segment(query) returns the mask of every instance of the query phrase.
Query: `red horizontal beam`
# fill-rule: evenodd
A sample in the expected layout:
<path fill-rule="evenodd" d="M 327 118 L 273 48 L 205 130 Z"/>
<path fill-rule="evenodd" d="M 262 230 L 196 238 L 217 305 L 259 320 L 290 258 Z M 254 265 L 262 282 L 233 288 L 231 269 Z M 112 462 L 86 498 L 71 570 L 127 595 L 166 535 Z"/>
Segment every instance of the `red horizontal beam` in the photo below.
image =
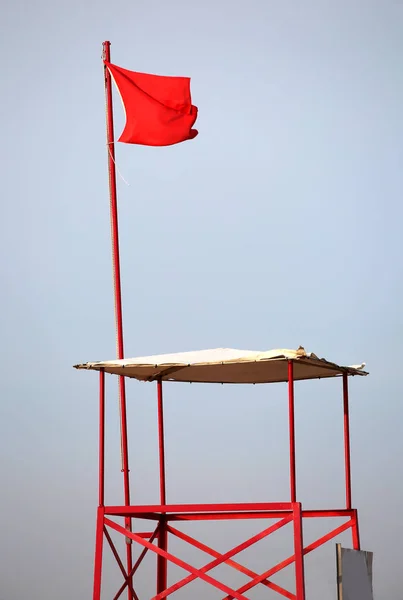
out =
<path fill-rule="evenodd" d="M 353 510 L 345 509 L 321 509 L 319 510 L 302 510 L 302 517 L 309 518 L 334 517 L 352 517 L 354 512 Z"/>
<path fill-rule="evenodd" d="M 252 512 L 226 512 L 186 513 L 182 514 L 176 513 L 167 515 L 167 521 L 181 521 L 214 520 L 233 520 L 250 519 L 271 518 L 275 519 L 284 517 L 289 511 L 256 511 Z M 310 510 L 302 511 L 302 516 L 307 518 L 340 517 L 353 517 L 353 511 L 345 509 L 332 509 L 330 510 Z"/>
<path fill-rule="evenodd" d="M 159 520 L 162 514 L 167 514 L 167 521 L 187 521 L 210 520 L 235 520 L 250 519 L 271 518 L 275 519 L 284 517 L 287 514 L 291 514 L 291 510 L 285 509 L 266 508 L 266 510 L 244 510 L 243 508 L 234 510 L 227 510 L 228 506 L 239 506 L 243 507 L 252 505 L 241 504 L 235 505 L 212 505 L 167 505 L 163 507 L 166 512 L 149 512 L 151 508 L 161 509 L 160 505 L 152 506 L 132 506 L 128 507 L 122 506 L 111 506 L 105 508 L 105 514 L 124 517 L 129 516 L 137 518 L 153 520 Z M 354 510 L 344 509 L 321 509 L 317 510 L 302 510 L 302 518 L 351 517 L 354 515 Z M 195 506 L 204 507 L 202 511 L 198 510 L 194 512 L 190 510 Z M 186 507 L 185 511 L 174 511 L 179 507 Z M 265 506 L 279 506 L 279 503 L 275 504 L 272 503 Z M 288 503 L 280 503 L 281 507 Z M 218 510 L 217 506 L 225 507 Z M 215 507 L 211 511 L 208 509 Z M 258 506 L 262 506 L 261 502 Z"/>
<path fill-rule="evenodd" d="M 268 518 L 279 519 L 291 514 L 291 511 L 257 511 L 253 512 L 227 512 L 185 513 L 176 513 L 167 515 L 167 521 L 176 521 L 219 520 L 232 520 L 253 519 Z"/>
<path fill-rule="evenodd" d="M 115 510 L 108 514 L 115 516 L 120 516 L 122 517 L 129 516 L 132 518 L 144 519 L 145 520 L 160 521 L 162 515 L 159 513 L 136 513 L 132 511 L 132 507 L 120 506 L 122 507 L 110 507 Z"/>
<path fill-rule="evenodd" d="M 276 503 L 236 503 L 214 504 L 183 504 L 161 505 L 117 506 L 109 506 L 105 507 L 105 514 L 112 515 L 129 515 L 147 513 L 159 513 L 164 514 L 168 513 L 211 512 L 231 511 L 235 512 L 246 511 L 292 511 L 292 504 L 288 502 L 278 502 Z"/>

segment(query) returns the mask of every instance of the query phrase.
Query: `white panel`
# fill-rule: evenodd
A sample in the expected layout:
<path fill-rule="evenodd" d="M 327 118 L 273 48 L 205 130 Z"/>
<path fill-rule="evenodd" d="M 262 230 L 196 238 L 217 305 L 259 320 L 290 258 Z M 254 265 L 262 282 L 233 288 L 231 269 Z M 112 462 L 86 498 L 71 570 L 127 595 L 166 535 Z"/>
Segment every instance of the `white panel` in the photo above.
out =
<path fill-rule="evenodd" d="M 373 600 L 372 581 L 372 564 L 373 554 L 370 552 L 360 551 L 341 548 L 341 600 Z"/>

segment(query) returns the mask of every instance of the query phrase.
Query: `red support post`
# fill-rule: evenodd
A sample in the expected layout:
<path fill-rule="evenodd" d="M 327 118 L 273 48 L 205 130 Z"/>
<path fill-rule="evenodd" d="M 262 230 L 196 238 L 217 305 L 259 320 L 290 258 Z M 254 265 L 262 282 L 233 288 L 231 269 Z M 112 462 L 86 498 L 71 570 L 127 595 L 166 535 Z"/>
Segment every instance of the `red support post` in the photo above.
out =
<path fill-rule="evenodd" d="M 351 510 L 352 506 L 351 479 L 350 443 L 349 413 L 348 379 L 347 373 L 343 373 L 343 402 L 344 424 L 344 443 L 345 465 L 345 481 L 346 503 L 346 508 Z"/>
<path fill-rule="evenodd" d="M 104 519 L 104 511 L 103 507 L 99 507 L 97 512 L 96 535 L 95 559 L 94 564 L 94 577 L 93 596 L 93 600 L 101 600 L 102 565 L 103 545 Z"/>
<path fill-rule="evenodd" d="M 360 540 L 359 528 L 358 519 L 358 512 L 355 508 L 354 510 L 353 523 L 352 529 L 353 545 L 354 550 L 359 550 L 361 549 Z"/>
<path fill-rule="evenodd" d="M 164 432 L 163 403 L 163 396 L 162 381 L 160 378 L 157 382 L 158 408 L 158 428 L 159 450 L 159 463 L 160 485 L 160 501 L 162 505 L 166 505 L 166 491 L 165 468 L 165 455 Z M 166 557 L 162 555 L 157 555 L 157 594 L 163 592 L 167 587 L 167 571 L 168 563 Z M 166 516 L 161 516 L 158 537 L 158 547 L 167 552 L 167 547 L 168 537 Z"/>
<path fill-rule="evenodd" d="M 296 587 L 296 600 L 305 600 L 305 587 L 304 564 L 303 530 L 302 521 L 302 516 L 301 503 L 295 503 L 293 508 L 294 518 L 294 541 L 295 563 Z"/>
<path fill-rule="evenodd" d="M 114 283 L 115 317 L 116 323 L 117 359 L 124 359 L 123 326 L 121 288 L 119 243 L 118 222 L 117 196 L 114 137 L 114 131 L 111 76 L 106 66 L 104 66 L 106 105 L 106 121 L 110 202 L 111 237 L 112 241 L 112 255 Z M 125 382 L 125 377 L 119 376 L 119 403 L 120 411 L 122 470 L 124 482 L 124 501 L 126 507 L 130 505 L 129 463 L 128 456 L 128 445 Z M 131 541 L 128 537 L 126 541 L 127 572 L 131 572 L 132 564 L 132 552 Z M 103 57 L 104 61 L 110 62 L 110 42 L 106 40 L 103 44 Z M 131 532 L 131 518 L 125 517 L 125 528 Z M 127 599 L 132 600 L 133 597 L 129 589 Z"/>
<path fill-rule="evenodd" d="M 104 369 L 101 368 L 99 382 L 99 506 L 104 506 L 104 496 L 105 474 L 104 466 L 105 468 L 105 376 Z"/>
<path fill-rule="evenodd" d="M 344 424 L 344 442 L 345 464 L 345 479 L 346 501 L 346 508 L 352 510 L 351 472 L 351 462 L 350 439 L 349 412 L 348 376 L 347 373 L 343 373 L 343 402 Z M 353 548 L 356 550 L 360 550 L 360 540 L 358 520 L 358 513 L 356 509 L 354 509 L 352 518 L 353 522 L 352 528 Z"/>
<path fill-rule="evenodd" d="M 163 592 L 167 589 L 168 577 L 168 562 L 166 556 L 161 555 L 157 555 L 157 584 L 156 588 L 157 592 L 157 595 Z M 160 524 L 158 538 L 158 547 L 162 550 L 166 552 L 168 548 L 168 539 L 167 524 L 165 518 L 160 518 Z"/>
<path fill-rule="evenodd" d="M 160 484 L 160 501 L 161 505 L 166 505 L 166 491 L 165 468 L 165 456 L 164 433 L 163 401 L 163 397 L 162 382 L 160 378 L 157 382 L 158 398 L 158 428 L 159 450 L 159 462 Z"/>
<path fill-rule="evenodd" d="M 296 502 L 296 469 L 295 446 L 295 422 L 294 399 L 294 384 L 293 361 L 289 359 L 288 364 L 288 385 L 289 407 L 289 433 L 290 455 L 290 497 L 292 503 Z"/>

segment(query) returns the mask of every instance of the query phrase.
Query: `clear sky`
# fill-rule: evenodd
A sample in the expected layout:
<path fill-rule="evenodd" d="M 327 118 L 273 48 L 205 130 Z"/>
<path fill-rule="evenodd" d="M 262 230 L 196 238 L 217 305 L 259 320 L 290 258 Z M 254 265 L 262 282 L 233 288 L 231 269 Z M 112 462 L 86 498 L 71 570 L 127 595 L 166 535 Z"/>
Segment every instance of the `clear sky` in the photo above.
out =
<path fill-rule="evenodd" d="M 114 358 L 115 350 L 101 45 L 106 38 L 112 41 L 112 61 L 129 69 L 171 75 L 191 75 L 193 100 L 199 108 L 197 139 L 168 149 L 118 145 L 117 164 L 130 185 L 119 182 L 119 199 L 126 356 L 222 347 L 257 349 L 300 346 L 345 365 L 365 361 L 371 376 L 351 382 L 353 501 L 359 511 L 363 549 L 373 550 L 376 598 L 396 599 L 401 593 L 403 411 L 401 399 L 402 290 L 402 204 L 403 4 L 393 0 L 252 0 L 156 1 L 5 0 L 2 4 L 1 217 L 0 224 L 1 266 L 0 493 L 0 600 L 65 600 L 91 598 L 95 515 L 97 500 L 97 376 L 71 369 L 76 362 Z M 168 501 L 287 500 L 286 387 L 233 388 L 172 385 L 166 388 Z M 298 384 L 296 389 L 298 491 L 307 507 L 335 507 L 343 504 L 341 381 Z M 154 388 L 132 382 L 128 387 L 133 501 L 157 501 L 157 456 Z M 321 553 L 308 558 L 308 600 L 336 599 L 333 541 Z M 122 502 L 115 381 L 108 381 L 108 503 Z M 287 555 L 289 541 L 279 537 L 278 542 L 250 553 L 248 566 L 262 571 Z M 224 551 L 253 525 L 242 528 L 198 529 L 201 538 Z M 120 581 L 117 568 L 106 558 L 105 598 L 111 598 Z M 137 584 L 142 599 L 150 597 L 149 564 Z M 202 584 L 177 597 L 216 598 Z M 115 102 L 117 135 L 124 125 L 121 106 Z M 250 595 L 255 600 L 268 597 L 265 588 Z M 194 556 L 177 546 L 184 559 Z"/>

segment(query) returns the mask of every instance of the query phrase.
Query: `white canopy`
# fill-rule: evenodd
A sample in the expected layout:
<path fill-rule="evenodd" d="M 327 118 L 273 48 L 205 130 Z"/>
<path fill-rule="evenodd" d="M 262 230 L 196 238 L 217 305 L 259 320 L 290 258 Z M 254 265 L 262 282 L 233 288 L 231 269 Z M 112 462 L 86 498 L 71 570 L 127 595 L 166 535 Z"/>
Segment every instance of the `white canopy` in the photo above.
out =
<path fill-rule="evenodd" d="M 93 362 L 75 365 L 79 369 L 99 370 L 104 369 L 106 373 L 121 375 L 144 381 L 154 381 L 160 379 L 164 381 L 219 383 L 267 383 L 288 381 L 288 361 L 292 359 L 294 366 L 294 380 L 300 380 L 335 377 L 346 373 L 350 375 L 368 375 L 363 369 L 365 364 L 346 367 L 319 358 L 314 353 L 306 353 L 302 346 L 298 350 L 280 349 L 262 352 L 220 348 L 216 349 L 116 360 L 101 362 Z"/>

